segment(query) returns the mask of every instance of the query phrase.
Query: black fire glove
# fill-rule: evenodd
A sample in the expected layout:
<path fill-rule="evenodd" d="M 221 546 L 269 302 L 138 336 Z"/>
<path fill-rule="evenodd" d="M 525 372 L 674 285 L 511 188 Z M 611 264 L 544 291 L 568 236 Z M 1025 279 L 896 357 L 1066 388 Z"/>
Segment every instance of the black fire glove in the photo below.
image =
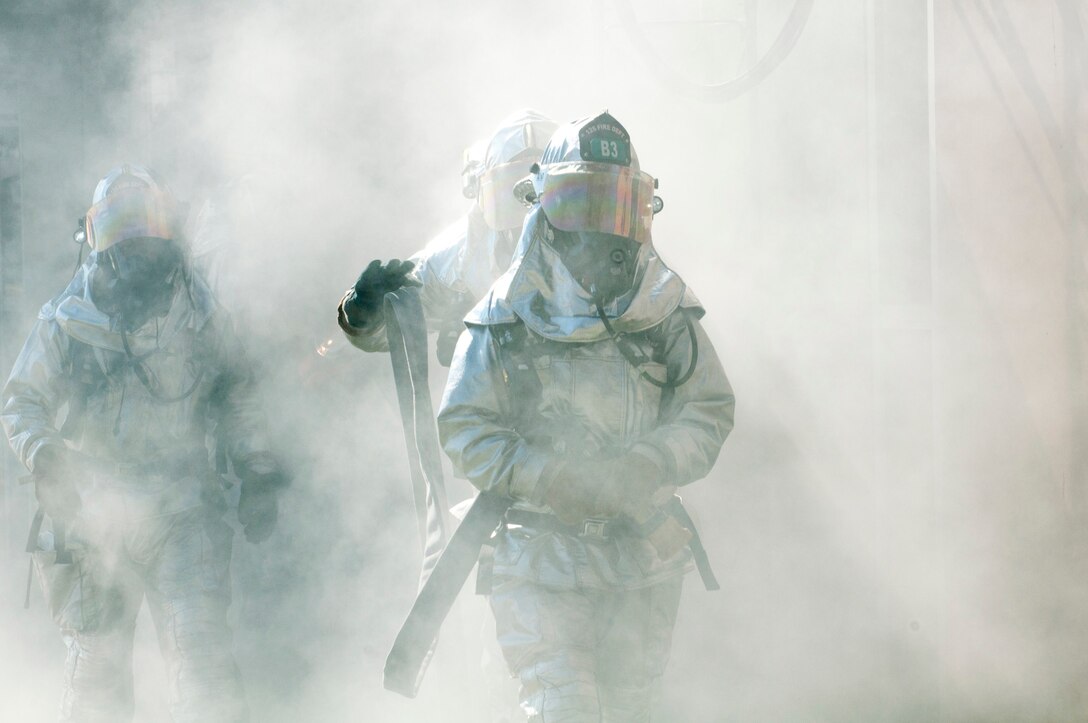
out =
<path fill-rule="evenodd" d="M 382 304 L 385 295 L 406 286 L 421 286 L 420 282 L 408 275 L 414 268 L 414 262 L 392 259 L 383 266 L 380 260 L 373 260 L 360 275 L 354 286 L 354 292 L 344 304 L 344 313 L 352 327 L 365 327 L 373 323 L 376 317 L 382 313 Z"/>
<path fill-rule="evenodd" d="M 286 477 L 280 472 L 272 472 L 267 474 L 249 476 L 242 481 L 237 514 L 239 522 L 243 527 L 246 540 L 251 543 L 258 544 L 269 538 L 275 527 L 278 517 L 278 498 L 279 490 L 286 485 Z"/>
<path fill-rule="evenodd" d="M 631 521 L 638 533 L 649 541 L 661 560 L 668 560 L 678 553 L 691 539 L 691 532 L 659 507 L 676 489 L 662 485 L 662 472 L 651 460 L 637 453 L 629 452 L 615 458 L 600 460 L 565 460 L 560 464 L 544 494 L 544 500 L 560 520 L 567 524 L 578 524 L 587 517 L 623 515 Z"/>
<path fill-rule="evenodd" d="M 81 499 L 75 485 L 73 477 L 76 472 L 67 448 L 56 445 L 42 446 L 35 455 L 33 478 L 35 486 L 35 494 L 42 511 L 54 521 L 63 522 L 70 522 L 82 507 Z"/>
<path fill-rule="evenodd" d="M 627 506 L 634 503 L 649 504 L 651 496 L 659 487 L 660 472 L 654 462 L 636 453 L 628 453 L 619 457 L 600 459 L 570 459 L 562 462 L 543 495 L 544 500 L 563 523 L 574 524 L 588 517 L 603 516 L 612 517 L 626 511 Z"/>
<path fill-rule="evenodd" d="M 637 453 L 629 452 L 617 459 L 614 471 L 615 478 L 622 481 L 618 490 L 620 496 L 609 498 L 636 527 L 640 534 L 650 542 L 661 560 L 669 560 L 691 541 L 692 533 L 660 508 L 675 493 L 675 487 L 662 485 L 663 474 L 654 462 Z M 614 487 L 601 492 L 605 495 L 615 495 L 618 489 Z"/>
<path fill-rule="evenodd" d="M 573 525 L 600 512 L 596 503 L 599 492 L 597 481 L 593 479 L 587 467 L 591 464 L 588 460 L 563 460 L 559 465 L 543 495 L 543 500 L 563 523 Z M 599 471 L 598 466 L 594 465 L 593 473 Z"/>

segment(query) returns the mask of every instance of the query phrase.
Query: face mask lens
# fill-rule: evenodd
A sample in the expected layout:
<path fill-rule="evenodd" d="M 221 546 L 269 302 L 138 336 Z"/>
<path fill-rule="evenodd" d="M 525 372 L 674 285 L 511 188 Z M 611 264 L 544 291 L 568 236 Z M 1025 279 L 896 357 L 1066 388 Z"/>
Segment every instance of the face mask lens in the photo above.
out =
<path fill-rule="evenodd" d="M 120 309 L 120 301 L 123 295 L 118 288 L 118 280 L 116 271 L 108 259 L 100 257 L 93 266 L 91 277 L 91 297 L 99 310 L 108 315 L 115 315 Z"/>
<path fill-rule="evenodd" d="M 130 239 L 100 253 L 92 273 L 91 293 L 96 306 L 106 314 L 120 317 L 128 329 L 135 329 L 150 317 L 167 312 L 181 262 L 181 253 L 172 242 L 161 239 Z"/>
<path fill-rule="evenodd" d="M 555 249 L 563 263 L 582 287 L 605 304 L 629 290 L 633 284 L 639 245 L 629 239 L 611 234 L 595 232 L 570 232 L 554 229 L 554 237 L 550 245 Z"/>

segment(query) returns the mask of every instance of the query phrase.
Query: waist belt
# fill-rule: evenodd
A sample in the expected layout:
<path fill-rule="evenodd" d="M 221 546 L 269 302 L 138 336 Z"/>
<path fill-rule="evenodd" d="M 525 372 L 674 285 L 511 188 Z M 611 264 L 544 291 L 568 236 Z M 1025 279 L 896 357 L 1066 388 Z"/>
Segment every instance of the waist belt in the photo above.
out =
<path fill-rule="evenodd" d="M 386 659 L 382 683 L 386 689 L 411 697 L 416 695 L 426 666 L 433 654 L 436 637 L 443 621 L 469 573 L 477 561 L 481 549 L 501 524 L 521 524 L 539 529 L 552 529 L 583 537 L 599 537 L 606 534 L 620 534 L 620 520 L 589 518 L 579 525 L 566 525 L 552 515 L 511 508 L 512 499 L 489 492 L 481 492 L 441 553 L 429 576 L 425 579 L 408 616 L 401 628 Z M 693 534 L 688 544 L 707 590 L 718 590 L 719 586 L 710 568 L 708 559 L 692 520 L 682 506 L 679 497 L 675 497 L 663 508 Z M 634 534 L 629 523 L 625 523 L 622 534 Z"/>
<path fill-rule="evenodd" d="M 575 524 L 567 524 L 553 514 L 536 512 L 514 508 L 507 510 L 505 518 L 507 523 L 550 532 L 555 532 L 576 537 L 605 540 L 615 537 L 635 535 L 634 531 L 627 519 L 617 518 L 604 518 L 592 517 Z"/>
<path fill-rule="evenodd" d="M 553 514 L 541 513 L 513 508 L 506 511 L 505 519 L 506 523 L 583 538 L 606 540 L 614 537 L 629 536 L 639 536 L 633 524 L 622 518 L 588 518 L 580 523 L 571 525 L 563 522 Z M 675 496 L 662 508 L 664 512 L 673 517 L 693 535 L 688 543 L 694 562 L 706 589 L 710 591 L 720 590 L 720 586 L 709 563 L 709 559 L 693 520 L 683 506 L 679 497 Z"/>

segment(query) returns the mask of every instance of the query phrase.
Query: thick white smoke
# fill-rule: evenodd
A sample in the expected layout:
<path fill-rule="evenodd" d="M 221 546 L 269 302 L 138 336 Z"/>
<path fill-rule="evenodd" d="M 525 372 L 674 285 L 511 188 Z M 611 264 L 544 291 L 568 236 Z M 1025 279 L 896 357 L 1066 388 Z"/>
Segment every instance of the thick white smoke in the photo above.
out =
<path fill-rule="evenodd" d="M 756 57 L 768 49 L 795 5 L 790 0 L 701 2 L 406 3 L 113 1 L 81 4 L 8 2 L 0 9 L 0 98 L 0 127 L 19 128 L 23 283 L 3 282 L 3 364 L 10 364 L 38 306 L 66 283 L 77 253 L 67 239 L 99 176 L 122 160 L 156 167 L 196 209 L 208 198 L 237 204 L 237 234 L 226 242 L 222 288 L 258 366 L 272 429 L 296 473 L 275 538 L 257 548 L 235 541 L 235 642 L 255 720 L 480 721 L 514 709 L 514 688 L 497 659 L 485 603 L 468 597 L 449 623 L 420 699 L 411 702 L 380 690 L 383 655 L 412 600 L 420 561 L 388 358 L 344 348 L 333 318 L 339 296 L 371 258 L 407 257 L 466 208 L 459 194 L 460 152 L 515 108 L 530 106 L 563 121 L 608 109 L 628 127 L 644 169 L 659 178 L 666 208 L 655 222 L 655 244 L 706 305 L 705 324 L 738 394 L 737 426 L 711 476 L 687 490 L 724 590 L 707 595 L 693 575 L 686 585 L 662 706 L 669 721 L 1076 720 L 1084 716 L 1083 526 L 1085 398 L 1086 64 L 1085 9 L 1072 0 L 963 0 L 925 5 L 876 0 L 817 3 L 791 54 L 761 84 L 732 102 L 707 102 L 666 76 L 712 85 L 752 64 L 742 40 L 753 32 Z M 28 493 L 11 477 L 4 479 L 6 550 L 0 594 L 0 720 L 46 721 L 54 717 L 64 651 L 36 590 L 31 611 L 21 611 Z M 162 671 L 147 620 L 142 622 L 137 658 L 138 720 L 166 720 Z M 648 47 L 620 26 L 626 9 L 635 12 Z M 327 358 L 312 351 L 329 337 L 337 340 Z"/>

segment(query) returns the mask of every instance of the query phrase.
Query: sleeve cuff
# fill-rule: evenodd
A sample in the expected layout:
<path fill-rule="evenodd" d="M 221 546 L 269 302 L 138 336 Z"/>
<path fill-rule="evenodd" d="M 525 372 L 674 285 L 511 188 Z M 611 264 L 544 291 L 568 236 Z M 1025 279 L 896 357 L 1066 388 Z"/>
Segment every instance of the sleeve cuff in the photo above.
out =
<path fill-rule="evenodd" d="M 516 500 L 528 502 L 535 505 L 541 504 L 548 487 L 560 468 L 560 463 L 550 464 L 548 457 L 541 455 L 534 455 L 515 468 L 510 484 L 510 496 Z"/>
<path fill-rule="evenodd" d="M 67 446 L 63 443 L 48 437 L 43 437 L 34 443 L 32 450 L 28 456 L 26 465 L 29 471 L 34 473 L 39 453 L 45 448 L 49 446 L 54 446 L 63 449 Z"/>
<path fill-rule="evenodd" d="M 375 322 L 367 325 L 357 326 L 352 324 L 349 320 L 346 313 L 345 306 L 354 290 L 349 288 L 342 298 L 337 308 L 337 322 L 342 331 L 350 338 L 356 339 L 360 338 L 373 336 L 384 329 L 384 320 L 379 317 Z"/>
<path fill-rule="evenodd" d="M 662 475 L 661 484 L 670 484 L 676 476 L 676 463 L 672 453 L 667 446 L 659 446 L 646 442 L 638 442 L 631 447 L 629 451 L 645 457 L 656 464 Z"/>

